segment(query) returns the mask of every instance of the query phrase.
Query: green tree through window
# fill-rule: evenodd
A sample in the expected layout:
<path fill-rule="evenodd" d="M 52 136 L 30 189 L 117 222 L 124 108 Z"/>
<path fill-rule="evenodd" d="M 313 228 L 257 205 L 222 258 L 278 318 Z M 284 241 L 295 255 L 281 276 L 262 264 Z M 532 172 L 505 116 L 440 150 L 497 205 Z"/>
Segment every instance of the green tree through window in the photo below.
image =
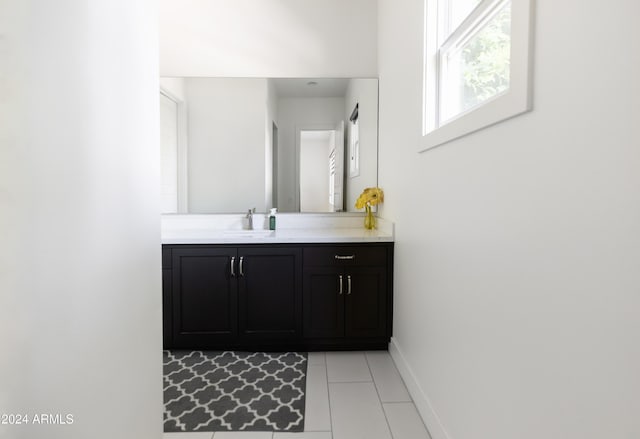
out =
<path fill-rule="evenodd" d="M 463 110 L 473 107 L 484 101 L 505 91 L 509 88 L 511 35 L 511 11 L 510 4 L 507 4 L 485 28 L 469 41 L 462 51 L 462 58 L 463 90 L 460 104 Z"/>

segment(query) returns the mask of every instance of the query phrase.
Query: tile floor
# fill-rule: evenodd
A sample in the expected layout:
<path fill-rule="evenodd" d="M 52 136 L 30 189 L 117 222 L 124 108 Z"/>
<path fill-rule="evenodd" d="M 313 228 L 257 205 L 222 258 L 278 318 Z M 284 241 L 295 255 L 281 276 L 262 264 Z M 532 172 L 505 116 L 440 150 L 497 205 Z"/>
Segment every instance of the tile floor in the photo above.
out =
<path fill-rule="evenodd" d="M 422 421 L 388 352 L 384 351 L 369 351 L 365 352 L 313 352 L 309 354 L 305 416 L 305 428 L 303 433 L 261 432 L 220 432 L 164 433 L 164 439 L 430 439 Z"/>

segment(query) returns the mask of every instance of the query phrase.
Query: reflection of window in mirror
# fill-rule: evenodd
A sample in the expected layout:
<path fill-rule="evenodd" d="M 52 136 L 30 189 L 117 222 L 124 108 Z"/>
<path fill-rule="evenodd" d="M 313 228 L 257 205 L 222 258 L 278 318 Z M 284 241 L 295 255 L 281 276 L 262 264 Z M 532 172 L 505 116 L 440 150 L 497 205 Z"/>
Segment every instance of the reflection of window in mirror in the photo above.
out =
<path fill-rule="evenodd" d="M 350 117 L 349 132 L 349 177 L 351 178 L 359 176 L 360 172 L 359 157 L 360 152 L 359 143 L 359 131 L 358 114 L 359 104 L 356 105 Z"/>

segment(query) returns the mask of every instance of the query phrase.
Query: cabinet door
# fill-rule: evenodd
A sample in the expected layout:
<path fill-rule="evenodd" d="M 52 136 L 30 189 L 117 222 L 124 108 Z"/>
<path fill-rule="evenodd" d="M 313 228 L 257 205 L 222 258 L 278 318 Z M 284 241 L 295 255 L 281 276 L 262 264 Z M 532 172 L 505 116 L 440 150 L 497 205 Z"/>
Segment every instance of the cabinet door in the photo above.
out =
<path fill-rule="evenodd" d="M 231 275 L 231 260 L 236 257 L 236 249 L 214 248 L 173 249 L 172 254 L 173 277 L 172 281 L 173 311 L 173 347 L 190 347 L 205 348 L 221 342 L 233 342 L 237 335 L 237 279 Z"/>
<path fill-rule="evenodd" d="M 345 298 L 346 315 L 345 320 L 345 337 L 382 337 L 386 335 L 387 308 L 386 273 L 386 267 L 350 267 L 345 272 L 347 279 L 347 291 Z"/>
<path fill-rule="evenodd" d="M 303 272 L 304 336 L 308 338 L 323 338 L 344 337 L 344 296 L 346 292 L 346 279 L 341 268 L 331 267 L 306 267 Z"/>
<path fill-rule="evenodd" d="M 267 339 L 272 340 L 287 340 L 301 337 L 302 331 L 301 271 L 302 266 L 301 248 L 290 248 L 248 247 L 238 249 L 239 323 L 241 337 L 246 341 Z"/>

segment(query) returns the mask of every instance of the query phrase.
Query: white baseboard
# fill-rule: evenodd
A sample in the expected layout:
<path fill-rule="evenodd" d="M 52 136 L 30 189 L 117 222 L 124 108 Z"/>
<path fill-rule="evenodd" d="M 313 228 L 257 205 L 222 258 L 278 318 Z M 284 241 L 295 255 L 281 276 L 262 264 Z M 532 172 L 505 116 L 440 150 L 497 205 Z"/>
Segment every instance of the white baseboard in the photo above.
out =
<path fill-rule="evenodd" d="M 389 346 L 389 352 L 396 365 L 399 372 L 405 383 L 419 413 L 423 420 L 432 439 L 451 439 L 444 428 L 432 406 L 429 399 L 425 394 L 419 385 L 414 373 L 405 358 L 399 345 L 393 337 Z"/>

